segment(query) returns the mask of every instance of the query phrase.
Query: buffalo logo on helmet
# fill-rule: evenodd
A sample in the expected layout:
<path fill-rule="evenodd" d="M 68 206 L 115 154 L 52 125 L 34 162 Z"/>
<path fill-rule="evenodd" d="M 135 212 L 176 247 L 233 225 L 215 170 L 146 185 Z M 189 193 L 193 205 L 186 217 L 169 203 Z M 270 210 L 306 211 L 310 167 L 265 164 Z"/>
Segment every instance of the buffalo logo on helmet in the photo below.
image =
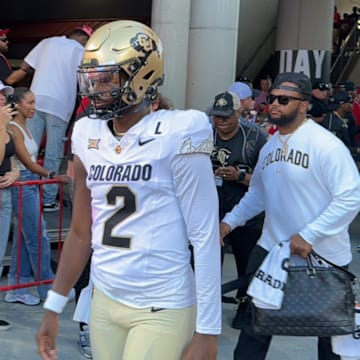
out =
<path fill-rule="evenodd" d="M 136 50 L 145 54 L 149 54 L 153 51 L 157 51 L 157 47 L 155 41 L 148 36 L 147 34 L 143 33 L 137 33 L 136 36 L 130 39 L 130 43 L 132 47 Z"/>

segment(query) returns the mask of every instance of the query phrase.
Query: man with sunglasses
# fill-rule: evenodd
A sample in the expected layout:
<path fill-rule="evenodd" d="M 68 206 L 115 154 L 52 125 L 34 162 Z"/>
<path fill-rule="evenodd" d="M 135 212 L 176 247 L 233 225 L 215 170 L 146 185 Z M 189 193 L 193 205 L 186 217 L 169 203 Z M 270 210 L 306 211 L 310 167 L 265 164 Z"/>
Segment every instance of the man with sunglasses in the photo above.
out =
<path fill-rule="evenodd" d="M 249 259 L 247 270 L 250 279 L 268 253 L 279 243 L 289 239 L 291 253 L 306 258 L 312 249 L 325 258 L 339 266 L 347 266 L 352 258 L 348 227 L 360 210 L 360 183 L 358 170 L 346 146 L 335 136 L 311 119 L 306 117 L 312 90 L 310 80 L 306 75 L 299 73 L 280 73 L 275 80 L 269 96 L 269 111 L 270 121 L 278 126 L 279 131 L 262 148 L 249 185 L 249 190 L 236 206 L 224 218 L 221 223 L 221 238 L 225 237 L 235 228 L 244 224 L 247 220 L 265 210 L 265 219 L 262 233 Z M 234 360 L 264 360 L 268 351 L 272 337 L 255 334 L 251 326 L 251 313 L 249 307 L 246 318 L 247 323 L 240 335 L 234 354 Z M 332 352 L 330 337 L 318 337 L 318 360 L 333 360 L 341 358 Z"/>
<path fill-rule="evenodd" d="M 8 47 L 9 41 L 7 37 L 7 33 L 8 34 L 10 30 L 8 28 L 6 29 L 0 29 L 0 80 L 4 83 L 6 83 L 6 79 L 9 77 L 12 72 L 12 68 L 10 63 L 8 60 L 5 55 L 8 51 Z"/>
<path fill-rule="evenodd" d="M 311 98 L 311 104 L 308 113 L 312 118 L 315 122 L 321 122 L 324 118 L 328 111 L 328 101 L 330 96 L 331 88 L 330 84 L 320 80 L 319 81 L 315 81 L 312 87 Z"/>

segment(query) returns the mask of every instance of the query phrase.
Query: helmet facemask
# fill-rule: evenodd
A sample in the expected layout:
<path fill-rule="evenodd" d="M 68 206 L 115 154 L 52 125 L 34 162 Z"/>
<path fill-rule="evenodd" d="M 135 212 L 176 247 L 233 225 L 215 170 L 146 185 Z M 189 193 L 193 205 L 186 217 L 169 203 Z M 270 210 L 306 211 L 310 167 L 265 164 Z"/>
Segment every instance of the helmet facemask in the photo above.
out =
<path fill-rule="evenodd" d="M 81 67 L 78 73 L 79 95 L 82 97 L 88 97 L 91 104 L 87 112 L 89 117 L 96 118 L 108 119 L 113 117 L 120 113 L 131 105 L 130 103 L 125 103 L 122 99 L 125 94 L 128 98 L 131 91 L 129 85 L 128 76 L 122 71 L 121 66 L 115 65 L 108 65 L 110 66 L 88 67 Z"/>

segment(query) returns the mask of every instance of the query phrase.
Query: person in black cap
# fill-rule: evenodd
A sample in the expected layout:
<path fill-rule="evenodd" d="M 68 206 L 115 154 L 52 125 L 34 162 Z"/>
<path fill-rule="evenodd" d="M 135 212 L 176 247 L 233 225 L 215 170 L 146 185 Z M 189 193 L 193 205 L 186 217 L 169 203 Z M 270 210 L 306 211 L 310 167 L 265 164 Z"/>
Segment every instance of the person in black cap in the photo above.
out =
<path fill-rule="evenodd" d="M 250 280 L 266 256 L 276 245 L 285 240 L 289 240 L 290 252 L 305 259 L 312 249 L 319 254 L 339 266 L 347 266 L 352 259 L 348 227 L 360 209 L 360 180 L 358 170 L 347 148 L 337 137 L 306 116 L 311 95 L 311 81 L 306 75 L 298 73 L 281 73 L 275 79 L 269 98 L 269 111 L 270 121 L 278 126 L 278 131 L 262 148 L 250 182 L 249 189 L 236 206 L 223 218 L 220 226 L 222 239 L 243 223 L 265 210 L 265 218 L 262 233 L 250 256 L 247 271 Z M 255 334 L 252 327 L 252 314 L 248 306 L 245 326 L 241 332 L 234 354 L 234 360 L 265 360 L 272 337 Z M 318 360 L 333 360 L 341 358 L 332 352 L 330 337 L 318 337 Z"/>
<path fill-rule="evenodd" d="M 360 131 L 356 124 L 353 110 L 354 108 L 354 104 L 350 112 L 347 111 L 345 114 L 345 118 L 348 126 L 349 137 L 351 146 L 357 146 L 356 135 Z M 341 92 L 339 91 L 345 92 L 353 99 L 355 100 L 356 95 L 356 91 L 355 84 L 353 81 L 346 81 L 342 82 L 337 85 L 337 90 L 334 92 Z M 331 98 L 330 101 L 332 100 Z"/>
<path fill-rule="evenodd" d="M 328 105 L 327 105 L 330 94 L 331 89 L 330 84 L 320 80 L 314 82 L 311 93 L 312 94 L 311 101 L 311 105 L 308 113 L 314 121 L 319 122 L 323 120 L 325 116 L 328 112 Z"/>
<path fill-rule="evenodd" d="M 353 146 L 351 140 L 349 130 L 349 120 L 348 116 L 352 111 L 353 98 L 345 91 L 335 92 L 329 106 L 332 111 L 326 115 L 324 119 L 320 124 L 331 132 L 344 142 L 344 143 L 349 149 L 355 159 L 359 157 L 360 152 L 360 148 Z"/>
<path fill-rule="evenodd" d="M 248 189 L 249 182 L 261 148 L 266 142 L 266 137 L 259 128 L 245 126 L 239 118 L 241 110 L 241 103 L 239 98 L 234 92 L 226 91 L 216 96 L 209 115 L 213 116 L 214 128 L 214 148 L 211 157 L 219 199 L 219 215 L 222 219 L 244 195 Z M 260 214 L 251 219 L 243 226 L 237 227 L 225 240 L 226 244 L 231 246 L 235 258 L 238 278 L 244 277 L 246 273 L 246 267 L 250 253 L 260 236 L 262 228 L 264 215 Z M 242 325 L 242 319 L 245 302 L 247 301 L 246 288 L 238 289 L 237 298 L 239 304 L 236 315 L 231 325 L 235 328 L 240 329 Z M 222 261 L 224 258 L 224 246 L 222 252 Z M 222 301 L 229 301 L 224 297 Z"/>

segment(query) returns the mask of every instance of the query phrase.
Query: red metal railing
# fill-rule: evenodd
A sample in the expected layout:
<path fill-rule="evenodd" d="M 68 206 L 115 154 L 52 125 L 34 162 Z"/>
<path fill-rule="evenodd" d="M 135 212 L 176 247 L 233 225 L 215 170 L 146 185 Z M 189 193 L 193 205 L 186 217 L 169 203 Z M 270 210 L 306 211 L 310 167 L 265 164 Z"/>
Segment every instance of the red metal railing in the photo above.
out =
<path fill-rule="evenodd" d="M 32 287 L 52 283 L 53 279 L 34 280 L 28 283 L 20 283 L 21 256 L 22 236 L 21 237 L 23 206 L 23 187 L 25 186 L 40 185 L 39 197 L 40 207 L 40 212 L 42 212 L 43 197 L 43 193 L 42 189 L 44 184 L 59 184 L 59 198 L 60 208 L 58 214 L 58 228 L 57 251 L 57 261 L 59 261 L 61 252 L 62 242 L 63 220 L 63 194 L 64 192 L 63 185 L 59 179 L 49 179 L 47 180 L 42 180 L 20 181 L 16 182 L 11 186 L 19 188 L 18 205 L 18 212 L 17 216 L 18 220 L 18 230 L 16 235 L 17 247 L 17 259 L 16 284 L 14 285 L 0 286 L 0 292 L 23 288 Z M 37 274 L 36 278 L 39 279 L 41 272 L 41 260 L 42 242 L 43 238 L 42 233 L 42 216 L 39 216 L 38 233 L 38 253 Z"/>

